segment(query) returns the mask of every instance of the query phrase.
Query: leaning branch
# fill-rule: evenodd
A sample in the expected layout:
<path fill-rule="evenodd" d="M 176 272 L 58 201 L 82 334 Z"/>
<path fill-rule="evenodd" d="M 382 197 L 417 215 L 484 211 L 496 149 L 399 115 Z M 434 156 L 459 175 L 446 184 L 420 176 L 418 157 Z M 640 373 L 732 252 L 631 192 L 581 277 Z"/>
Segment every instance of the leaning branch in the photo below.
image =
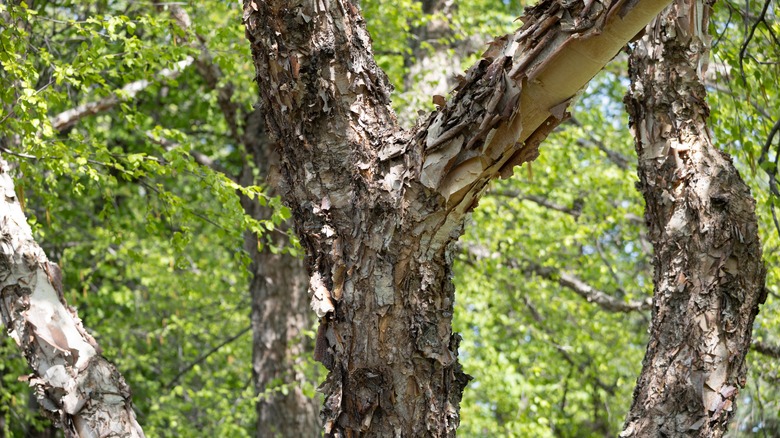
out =
<path fill-rule="evenodd" d="M 585 130 L 585 134 L 587 138 L 582 137 L 577 140 L 577 144 L 582 147 L 594 147 L 603 152 L 611 162 L 618 166 L 622 170 L 629 170 L 631 167 L 631 160 L 625 155 L 615 150 L 611 149 L 605 145 L 603 140 L 598 138 L 591 133 Z M 580 128 L 584 128 L 581 122 L 572 116 L 571 123 Z"/>
<path fill-rule="evenodd" d="M 550 267 L 543 266 L 529 260 L 510 259 L 507 264 L 509 267 L 520 270 L 525 274 L 534 274 L 551 281 L 555 281 L 561 286 L 572 291 L 589 302 L 597 305 L 607 311 L 625 313 L 650 310 L 652 306 L 652 299 L 624 301 L 594 287 L 573 274 Z M 499 253 L 490 252 L 488 248 L 478 245 L 468 245 L 465 249 L 468 255 L 475 260 L 494 259 L 501 257 Z"/>
<path fill-rule="evenodd" d="M 553 331 L 549 329 L 545 323 L 545 318 L 539 312 L 527 296 L 523 295 L 521 298 L 528 309 L 531 316 L 538 324 L 541 331 L 551 339 L 555 339 L 556 335 Z M 587 361 L 583 362 L 575 360 L 566 348 L 553 342 L 550 342 L 555 349 L 563 358 L 567 362 L 572 366 L 577 368 L 580 373 L 584 373 L 589 365 L 594 361 L 586 352 Z M 609 394 L 614 395 L 616 387 L 606 383 L 597 376 L 594 375 L 593 378 L 596 385 L 601 388 Z"/>
<path fill-rule="evenodd" d="M 764 342 L 756 341 L 751 342 L 751 348 L 755 351 L 764 355 L 768 357 L 776 359 L 780 359 L 780 345 L 770 344 Z"/>
<path fill-rule="evenodd" d="M 190 45 L 197 48 L 201 53 L 195 61 L 196 68 L 208 87 L 216 91 L 217 102 L 222 112 L 230 133 L 231 138 L 238 143 L 241 143 L 241 129 L 238 115 L 239 105 L 233 101 L 234 87 L 232 82 L 220 83 L 224 75 L 219 67 L 214 63 L 212 55 L 205 43 L 205 39 L 200 35 L 194 34 L 196 41 L 189 41 Z M 185 32 L 191 32 L 191 20 L 188 13 L 181 5 L 174 3 L 161 3 L 156 6 L 160 11 L 167 10 L 176 24 Z"/>
<path fill-rule="evenodd" d="M 86 437 L 109 436 L 143 437 L 144 433 L 136 420 L 131 401 L 130 390 L 117 369 L 102 356 L 95 340 L 86 332 L 74 309 L 67 305 L 62 294 L 62 275 L 56 264 L 49 262 L 44 252 L 35 241 L 15 192 L 7 163 L 0 157 L 0 190 L 4 195 L 0 201 L 0 316 L 11 338 L 16 342 L 32 370 L 29 381 L 35 392 L 40 404 L 53 420 L 61 422 L 67 437 Z"/>
<path fill-rule="evenodd" d="M 145 79 L 127 84 L 117 92 L 97 101 L 86 103 L 60 113 L 50 119 L 52 127 L 57 131 L 62 131 L 73 126 L 85 117 L 107 111 L 111 109 L 119 103 L 124 100 L 130 99 L 149 86 L 153 82 Z M 158 73 L 157 77 L 161 79 L 174 79 L 187 67 L 193 63 L 194 59 L 188 56 L 184 60 L 177 62 L 173 68 L 163 70 Z"/>
<path fill-rule="evenodd" d="M 182 369 L 169 383 L 164 386 L 165 390 L 170 390 L 179 380 L 183 376 L 225 346 L 237 340 L 243 335 L 251 330 L 252 326 L 250 325 L 241 330 L 237 333 L 231 336 L 220 343 L 199 357 L 194 361 Z"/>
<path fill-rule="evenodd" d="M 514 167 L 537 158 L 539 145 L 554 128 L 569 116 L 567 108 L 595 74 L 669 2 L 665 0 L 623 1 L 601 2 L 543 2 L 528 10 L 522 19 L 525 23 L 517 32 L 495 39 L 479 62 L 472 67 L 455 90 L 456 95 L 421 125 L 416 134 L 416 147 L 422 149 L 422 162 L 419 180 L 422 185 L 441 194 L 456 220 L 473 207 L 489 181 L 497 177 L 506 178 L 512 174 Z"/>
<path fill-rule="evenodd" d="M 545 197 L 523 193 L 516 190 L 496 190 L 489 193 L 493 195 L 517 199 L 534 203 L 542 207 L 572 216 L 576 221 L 582 213 L 583 205 L 583 200 L 580 198 L 575 200 L 572 206 L 570 207 L 556 203 Z"/>

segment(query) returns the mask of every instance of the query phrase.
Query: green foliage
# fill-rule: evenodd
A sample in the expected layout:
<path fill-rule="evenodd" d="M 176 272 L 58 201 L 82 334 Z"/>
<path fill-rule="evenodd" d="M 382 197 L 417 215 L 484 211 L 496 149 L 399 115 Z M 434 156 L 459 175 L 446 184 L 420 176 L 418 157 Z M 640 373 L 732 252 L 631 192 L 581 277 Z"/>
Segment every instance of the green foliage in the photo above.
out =
<path fill-rule="evenodd" d="M 617 83 L 612 73 L 602 73 L 591 85 L 573 115 L 579 125 L 568 124 L 549 138 L 539 158 L 508 181 L 498 183 L 481 202 L 462 244 L 465 249 L 475 245 L 486 248 L 491 257 L 479 261 L 468 251 L 456 265 L 457 297 L 456 328 L 463 332 L 462 359 L 465 369 L 476 378 L 464 395 L 461 436 L 613 436 L 618 433 L 628 407 L 645 348 L 648 315 L 607 312 L 565 288 L 556 281 L 564 271 L 575 275 L 587 284 L 625 301 L 643 300 L 652 293 L 652 274 L 649 264 L 650 254 L 642 249 L 641 198 L 633 186 L 635 169 L 620 169 L 594 143 L 600 141 L 616 153 L 631 156 L 632 139 L 624 133 L 625 115 L 612 121 L 611 108 L 600 105 L 607 90 Z M 552 280 L 541 276 L 530 267 L 534 263 L 554 273 Z M 558 211 L 531 200 L 541 198 L 568 211 Z"/>
<path fill-rule="evenodd" d="M 401 119 L 414 119 L 402 116 L 405 111 L 415 115 L 417 110 L 433 110 L 431 96 L 422 95 L 415 87 L 421 78 L 411 73 L 411 67 L 426 54 L 444 50 L 451 54 L 457 54 L 463 61 L 464 68 L 471 64 L 482 52 L 482 44 L 477 44 L 478 48 L 464 53 L 461 49 L 468 40 L 488 41 L 489 37 L 505 34 L 517 27 L 513 20 L 522 13 L 520 1 L 486 0 L 451 3 L 449 12 L 436 11 L 424 12 L 422 2 L 415 0 L 403 0 L 391 3 L 374 0 L 360 2 L 368 28 L 374 42 L 375 57 L 379 65 L 387 74 L 395 88 L 393 96 L 393 107 L 401 113 Z M 453 31 L 441 36 L 422 38 L 420 30 L 432 23 L 437 23 L 434 27 L 449 27 Z"/>
<path fill-rule="evenodd" d="M 5 158 L 16 166 L 16 185 L 37 238 L 51 258 L 63 267 L 66 298 L 131 385 L 139 418 L 149 436 L 251 436 L 255 420 L 249 325 L 248 257 L 244 251 L 243 230 L 251 230 L 260 242 L 291 214 L 276 197 L 268 197 L 261 186 L 242 187 L 225 175 L 239 175 L 244 158 L 217 103 L 217 92 L 191 67 L 166 76 L 180 62 L 200 55 L 200 48 L 188 43 L 199 33 L 213 46 L 212 59 L 235 84 L 250 84 L 253 72 L 238 9 L 222 2 L 211 2 L 204 8 L 190 8 L 193 28 L 185 33 L 171 21 L 168 13 L 143 3 L 35 2 L 35 10 L 25 4 L 1 6 L 0 69 L 0 137 Z M 26 384 L 15 379 L 27 372 L 25 363 L 4 340 L 1 397 L 4 401 L 0 414 L 9 420 L 4 436 L 22 436 L 46 423 L 28 403 Z M 81 104 L 98 102 L 116 95 L 115 102 L 57 133 L 50 119 Z M 272 216 L 260 220 L 244 215 L 237 194 L 255 199 L 272 208 Z M 241 87 L 232 96 L 241 113 L 249 112 L 255 95 L 254 87 Z M 195 162 L 193 151 L 210 157 L 226 174 Z M 138 84 L 137 91 L 127 91 L 128 84 Z"/>

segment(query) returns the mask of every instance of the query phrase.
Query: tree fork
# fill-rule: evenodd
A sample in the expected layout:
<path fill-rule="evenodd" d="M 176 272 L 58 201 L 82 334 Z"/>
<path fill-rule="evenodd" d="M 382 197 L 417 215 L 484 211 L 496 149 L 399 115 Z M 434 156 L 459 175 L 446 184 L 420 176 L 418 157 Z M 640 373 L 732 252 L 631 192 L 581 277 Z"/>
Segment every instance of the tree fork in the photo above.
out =
<path fill-rule="evenodd" d="M 327 436 L 453 436 L 459 421 L 458 412 L 462 391 L 468 379 L 457 362 L 458 336 L 451 332 L 454 291 L 451 280 L 452 244 L 461 235 L 465 216 L 473 209 L 490 180 L 511 175 L 514 167 L 537 157 L 539 143 L 567 115 L 566 110 L 574 95 L 669 2 L 665 0 L 571 2 L 545 1 L 527 11 L 523 25 L 516 33 L 496 39 L 456 88 L 456 95 L 410 132 L 400 129 L 389 106 L 390 85 L 372 57 L 370 40 L 355 2 L 342 0 L 266 1 L 247 0 L 244 4 L 244 19 L 256 69 L 261 101 L 270 135 L 280 144 L 282 193 L 293 214 L 296 230 L 307 253 L 312 306 L 320 319 L 318 356 L 331 372 L 322 387 L 326 399 L 322 412 Z"/>

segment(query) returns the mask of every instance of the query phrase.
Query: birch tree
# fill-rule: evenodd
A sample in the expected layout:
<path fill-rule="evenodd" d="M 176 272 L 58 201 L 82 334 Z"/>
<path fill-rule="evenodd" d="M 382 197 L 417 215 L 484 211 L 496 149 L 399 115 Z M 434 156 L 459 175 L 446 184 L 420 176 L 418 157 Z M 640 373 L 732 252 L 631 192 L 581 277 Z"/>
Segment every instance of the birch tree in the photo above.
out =
<path fill-rule="evenodd" d="M 544 2 L 528 10 L 517 33 L 497 38 L 456 87 L 454 98 L 432 97 L 439 108 L 410 131 L 400 129 L 389 105 L 389 85 L 372 58 L 370 41 L 357 5 L 351 2 L 254 2 L 244 2 L 244 18 L 256 68 L 262 106 L 271 136 L 280 142 L 282 193 L 293 212 L 294 223 L 307 255 L 312 306 L 320 319 L 315 356 L 331 371 L 322 387 L 326 398 L 322 412 L 326 436 L 349 436 L 358 432 L 374 436 L 452 436 L 456 431 L 461 394 L 469 379 L 457 362 L 458 335 L 450 329 L 454 292 L 451 281 L 452 245 L 462 233 L 464 221 L 492 179 L 512 175 L 514 167 L 537 157 L 540 142 L 564 118 L 570 101 L 604 65 L 666 5 L 664 1 L 564 3 Z"/>
<path fill-rule="evenodd" d="M 703 83 L 708 63 L 710 38 L 707 32 L 712 3 L 701 1 L 677 1 L 646 28 L 645 35 L 635 43 L 629 62 L 632 85 L 626 101 L 631 120 L 639 163 L 639 187 L 646 201 L 646 219 L 654 248 L 655 286 L 650 341 L 622 437 L 669 436 L 719 437 L 723 435 L 734 412 L 740 388 L 745 387 L 747 354 L 758 306 L 766 300 L 765 277 L 754 202 L 749 189 L 734 167 L 729 156 L 713 145 L 707 122 L 709 112 Z"/>
<path fill-rule="evenodd" d="M 108 436 L 145 437 L 133 410 L 129 388 L 115 367 L 102 356 L 99 346 L 83 327 L 74 309 L 67 307 L 62 294 L 62 273 L 57 265 L 49 262 L 43 251 L 33 239 L 32 233 L 15 192 L 7 163 L 0 158 L 0 188 L 4 194 L 0 210 L 2 249 L 0 257 L 0 314 L 4 325 L 23 353 L 33 371 L 27 378 L 45 412 L 58 423 L 68 437 Z"/>

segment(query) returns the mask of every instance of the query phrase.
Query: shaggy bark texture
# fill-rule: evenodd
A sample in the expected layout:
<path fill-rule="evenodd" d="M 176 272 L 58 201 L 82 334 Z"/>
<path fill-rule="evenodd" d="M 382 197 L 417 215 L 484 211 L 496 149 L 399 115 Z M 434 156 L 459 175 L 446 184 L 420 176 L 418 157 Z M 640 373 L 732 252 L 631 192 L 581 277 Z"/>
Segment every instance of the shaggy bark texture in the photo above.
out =
<path fill-rule="evenodd" d="M 753 321 L 765 297 L 765 270 L 762 262 L 754 200 L 732 163 L 730 157 L 713 146 L 706 124 L 708 114 L 703 83 L 710 41 L 707 32 L 711 4 L 694 0 L 678 0 L 647 28 L 644 37 L 637 41 L 630 57 L 631 89 L 626 99 L 639 158 L 639 186 L 646 201 L 646 219 L 655 251 L 653 314 L 648 348 L 622 437 L 690 436 L 695 437 L 718 437 L 723 435 L 734 412 L 740 388 L 745 386 L 746 370 L 745 357 L 749 349 Z"/>
<path fill-rule="evenodd" d="M 43 251 L 33 239 L 32 233 L 16 196 L 7 163 L 0 159 L 0 268 L 0 315 L 9 335 L 17 344 L 32 370 L 27 379 L 45 413 L 62 427 L 67 437 L 101 437 L 105 436 L 144 437 L 143 432 L 137 421 L 132 406 L 129 387 L 114 366 L 101 356 L 97 343 L 85 330 L 74 309 L 66 305 L 62 292 L 62 275 L 58 266 L 48 261 Z"/>
<path fill-rule="evenodd" d="M 567 116 L 567 105 L 589 80 L 668 3 L 664 0 L 567 2 L 545 1 L 527 11 L 523 25 L 516 33 L 498 38 L 459 83 L 451 101 L 437 100 L 438 109 L 409 132 L 400 129 L 388 104 L 390 85 L 372 57 L 371 44 L 356 2 L 343 0 L 247 0 L 244 4 L 244 19 L 257 73 L 261 102 L 270 136 L 280 144 L 281 168 L 280 190 L 293 213 L 296 230 L 307 253 L 311 304 L 320 321 L 315 357 L 331 371 L 321 389 L 326 397 L 321 414 L 327 436 L 453 436 L 459 421 L 458 411 L 462 392 L 468 380 L 457 361 L 458 335 L 451 331 L 454 291 L 451 280 L 452 244 L 461 235 L 465 216 L 474 208 L 490 180 L 511 175 L 515 166 L 536 158 L 541 140 Z"/>

